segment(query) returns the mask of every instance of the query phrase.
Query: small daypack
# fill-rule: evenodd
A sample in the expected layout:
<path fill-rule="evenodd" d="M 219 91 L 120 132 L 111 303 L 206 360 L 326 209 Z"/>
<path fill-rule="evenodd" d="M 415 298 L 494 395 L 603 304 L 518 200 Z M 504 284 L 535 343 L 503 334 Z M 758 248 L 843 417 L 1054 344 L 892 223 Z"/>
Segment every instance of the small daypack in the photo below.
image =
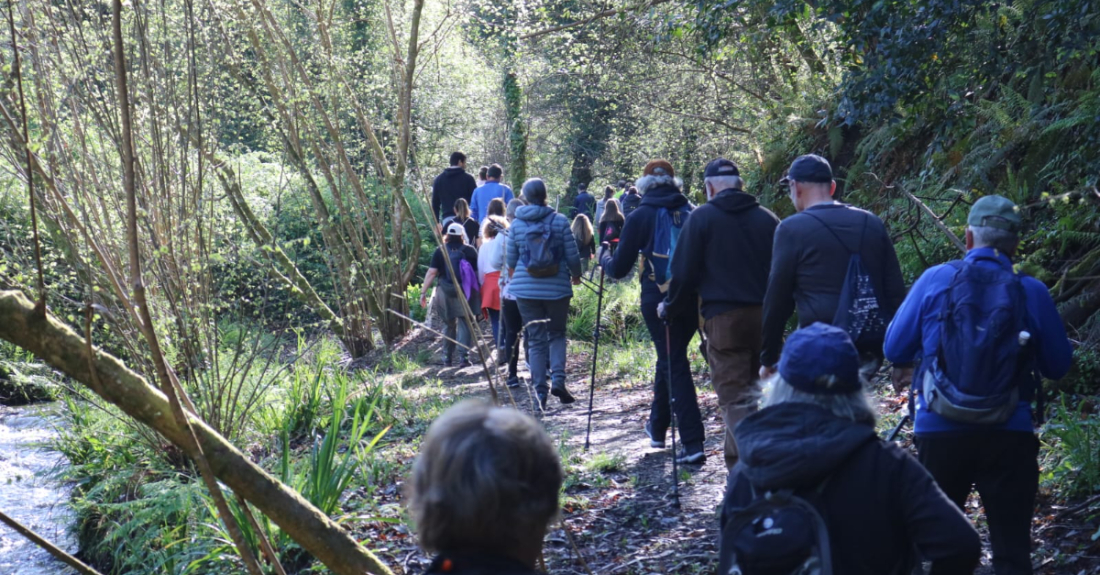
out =
<path fill-rule="evenodd" d="M 832 575 L 832 567 L 830 543 L 827 526 L 817 507 L 808 498 L 818 501 L 828 479 L 804 497 L 789 489 L 759 493 L 753 487 L 753 499 L 748 506 L 734 512 L 721 533 L 718 575 Z"/>
<path fill-rule="evenodd" d="M 1029 375 L 1026 365 L 1028 359 L 1025 291 L 1019 276 L 1013 272 L 1002 268 L 981 266 L 965 261 L 955 261 L 949 263 L 956 271 L 944 296 L 945 300 L 940 316 L 940 336 L 935 355 L 924 360 L 930 363 L 924 370 L 921 393 L 928 409 L 950 420 L 978 424 L 1000 424 L 1008 420 L 1016 410 L 1019 401 L 1021 380 Z"/>
<path fill-rule="evenodd" d="M 640 206 L 641 200 L 641 194 L 632 194 L 628 193 L 623 199 L 621 203 L 621 210 L 625 218 L 627 216 Z"/>
<path fill-rule="evenodd" d="M 468 268 L 470 264 L 464 257 L 463 249 L 456 249 L 444 248 L 444 252 L 450 260 L 450 268 L 442 270 L 440 275 L 439 284 L 444 294 L 448 297 L 457 297 L 462 281 L 462 265 L 464 262 Z M 452 274 L 458 274 L 458 282 Z"/>
<path fill-rule="evenodd" d="M 664 208 L 657 210 L 653 235 L 643 254 L 648 265 L 650 279 L 656 283 L 662 293 L 667 292 L 672 278 L 672 260 L 680 233 L 690 214 L 692 208 L 688 203 L 672 209 Z"/>
<path fill-rule="evenodd" d="M 524 262 L 528 276 L 536 278 L 545 278 L 557 276 L 560 270 L 560 261 L 562 257 L 562 248 L 553 246 L 552 224 L 554 220 L 555 213 L 551 213 L 539 221 L 528 221 L 525 237 L 526 251 L 524 255 Z"/>
<path fill-rule="evenodd" d="M 851 250 L 839 236 L 822 219 L 806 210 L 803 213 L 815 219 L 826 229 L 849 254 L 848 266 L 832 325 L 846 331 L 858 349 L 880 348 L 885 336 L 887 322 L 873 280 L 863 263 L 860 252 L 867 227 L 866 218 L 856 250 Z"/>

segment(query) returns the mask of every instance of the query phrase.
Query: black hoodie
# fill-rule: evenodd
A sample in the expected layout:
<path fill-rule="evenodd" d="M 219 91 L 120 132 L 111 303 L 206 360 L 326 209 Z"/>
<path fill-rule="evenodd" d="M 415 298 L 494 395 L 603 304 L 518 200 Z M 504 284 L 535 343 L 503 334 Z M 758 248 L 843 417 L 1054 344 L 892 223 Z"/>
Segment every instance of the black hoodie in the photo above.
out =
<path fill-rule="evenodd" d="M 614 279 L 625 277 L 636 262 L 639 252 L 646 248 L 653 235 L 657 209 L 674 209 L 689 203 L 687 199 L 674 184 L 656 184 L 645 192 L 638 208 L 627 217 L 620 233 L 618 246 L 613 255 L 604 252 L 601 258 L 601 264 L 606 274 Z M 641 287 L 643 292 L 658 289 L 648 273 L 641 273 Z"/>
<path fill-rule="evenodd" d="M 786 489 L 812 491 L 828 480 L 821 495 L 821 513 L 828 527 L 833 560 L 833 573 L 848 575 L 875 575 L 892 572 L 913 548 L 933 564 L 932 574 L 971 574 L 977 565 L 981 548 L 979 536 L 963 513 L 943 493 L 926 470 L 912 456 L 894 444 L 878 439 L 872 426 L 840 418 L 817 405 L 789 402 L 766 408 L 744 419 L 735 429 L 741 460 L 730 473 L 721 513 L 723 528 L 734 512 L 752 502 L 751 484 L 759 491 Z"/>
<path fill-rule="evenodd" d="M 779 220 L 772 212 L 760 206 L 755 197 L 736 189 L 728 189 L 718 193 L 707 203 L 692 212 L 680 234 L 672 261 L 672 279 L 667 298 L 668 314 L 678 314 L 698 296 L 702 299 L 702 313 L 706 320 L 732 309 L 763 305 L 771 262 L 773 236 Z"/>
<path fill-rule="evenodd" d="M 461 167 L 457 166 L 452 166 L 447 168 L 434 179 L 432 187 L 432 212 L 440 223 L 446 218 L 454 215 L 454 204 L 459 198 L 463 198 L 469 203 L 473 193 L 477 186 L 476 180 Z"/>

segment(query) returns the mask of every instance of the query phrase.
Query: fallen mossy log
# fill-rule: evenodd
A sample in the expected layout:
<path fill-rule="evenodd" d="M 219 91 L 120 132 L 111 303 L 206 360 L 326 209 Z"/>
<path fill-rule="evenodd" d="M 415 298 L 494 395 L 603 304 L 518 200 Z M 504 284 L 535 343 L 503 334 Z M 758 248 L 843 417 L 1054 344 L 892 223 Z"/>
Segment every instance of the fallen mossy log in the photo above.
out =
<path fill-rule="evenodd" d="M 104 399 L 116 405 L 132 417 L 155 430 L 177 446 L 186 446 L 185 430 L 178 426 L 165 396 L 116 358 L 93 348 L 75 332 L 48 314 L 44 318 L 33 313 L 34 304 L 18 291 L 0 291 L 0 338 L 31 352 L 53 367 L 83 384 Z M 267 473 L 196 416 L 188 414 L 203 451 L 218 479 L 260 510 L 307 551 L 333 571 L 341 575 L 390 575 L 391 571 L 366 549 L 360 545 L 342 528 L 294 491 Z M 89 358 L 89 350 L 93 350 L 94 358 Z"/>

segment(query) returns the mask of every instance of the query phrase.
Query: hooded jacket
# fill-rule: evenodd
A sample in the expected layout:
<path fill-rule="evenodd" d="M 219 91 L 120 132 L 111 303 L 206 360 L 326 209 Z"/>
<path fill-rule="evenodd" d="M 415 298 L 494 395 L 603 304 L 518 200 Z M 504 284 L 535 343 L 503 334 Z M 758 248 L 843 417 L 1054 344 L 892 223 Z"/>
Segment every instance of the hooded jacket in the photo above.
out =
<path fill-rule="evenodd" d="M 592 221 L 594 217 L 595 198 L 586 191 L 580 191 L 574 200 L 570 212 L 570 217 L 574 218 L 579 214 L 583 213 Z"/>
<path fill-rule="evenodd" d="M 509 295 L 523 299 L 554 300 L 573 296 L 570 277 L 581 277 L 581 266 L 578 248 L 567 218 L 548 206 L 528 205 L 516 209 L 516 217 L 508 234 L 506 259 L 507 267 L 515 271 L 508 283 Z M 562 254 L 558 275 L 547 278 L 537 278 L 528 276 L 525 261 L 527 252 L 526 235 L 532 223 L 541 221 L 546 218 L 551 218 L 551 248 Z"/>
<path fill-rule="evenodd" d="M 454 215 L 454 204 L 460 197 L 470 202 L 474 191 L 477 187 L 476 180 L 462 168 L 458 166 L 452 166 L 447 168 L 434 179 L 432 187 L 432 212 L 440 223 L 446 218 Z M 474 238 L 468 238 L 472 242 Z"/>
<path fill-rule="evenodd" d="M 879 575 L 893 572 L 915 548 L 924 559 L 933 562 L 932 574 L 971 574 L 978 563 L 981 547 L 979 536 L 963 513 L 945 496 L 928 473 L 913 457 L 897 446 L 879 439 L 871 425 L 841 419 L 818 405 L 790 402 L 769 407 L 745 418 L 735 429 L 741 459 L 729 475 L 726 494 L 720 514 L 723 529 L 736 510 L 746 507 L 753 499 L 752 486 L 760 492 L 781 489 L 812 492 L 824 484 L 818 509 L 827 525 L 833 560 L 833 572 L 848 575 Z"/>
<path fill-rule="evenodd" d="M 643 194 L 640 206 L 627 217 L 620 233 L 618 246 L 614 254 L 604 251 L 601 256 L 601 264 L 606 274 L 614 279 L 625 277 L 637 260 L 640 252 L 647 247 L 653 235 L 658 209 L 674 209 L 689 203 L 679 188 L 679 180 L 666 176 L 644 176 L 638 180 L 636 186 Z M 660 293 L 659 288 L 647 273 L 641 273 L 641 288 L 643 293 L 655 292 Z"/>
<path fill-rule="evenodd" d="M 728 189 L 718 193 L 707 203 L 693 211 L 681 231 L 672 261 L 672 279 L 667 297 L 668 314 L 679 313 L 699 295 L 702 300 L 702 312 L 706 320 L 733 309 L 763 305 L 770 267 L 773 237 L 780 220 L 770 211 L 760 206 L 755 197 L 738 189 Z"/>

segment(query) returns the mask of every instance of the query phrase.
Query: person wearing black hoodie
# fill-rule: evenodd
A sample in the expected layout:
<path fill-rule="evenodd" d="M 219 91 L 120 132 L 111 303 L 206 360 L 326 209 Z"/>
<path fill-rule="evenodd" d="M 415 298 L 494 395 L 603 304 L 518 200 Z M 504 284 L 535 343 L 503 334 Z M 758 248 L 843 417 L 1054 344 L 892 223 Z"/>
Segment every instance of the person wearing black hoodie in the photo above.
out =
<path fill-rule="evenodd" d="M 432 212 L 438 223 L 449 217 L 454 216 L 453 206 L 458 199 L 464 199 L 468 204 L 477 186 L 476 179 L 465 171 L 466 163 L 466 156 L 461 152 L 453 152 L 450 158 L 450 167 L 447 168 L 434 179 L 432 187 Z M 475 238 L 469 238 L 471 244 Z"/>
<path fill-rule="evenodd" d="M 578 193 L 570 210 L 570 220 L 574 219 L 579 214 L 585 214 L 593 222 L 596 200 L 587 190 L 587 184 L 581 183 L 577 185 Z"/>
<path fill-rule="evenodd" d="M 670 317 L 667 327 L 669 337 L 666 342 L 666 325 L 658 315 L 657 309 L 664 296 L 647 265 L 646 272 L 641 274 L 641 311 L 657 354 L 654 382 L 654 392 L 649 421 L 644 427 L 652 447 L 663 448 L 665 435 L 671 422 L 668 379 L 671 366 L 671 394 L 684 450 L 674 456 L 682 463 L 699 464 L 705 461 L 703 446 L 705 435 L 687 353 L 688 346 L 698 327 L 697 309 L 694 302 L 685 303 L 683 312 Z M 606 275 L 614 279 L 623 278 L 630 273 L 640 253 L 650 245 L 654 235 L 659 210 L 676 210 L 690 203 L 681 191 L 671 165 L 666 160 L 653 160 L 648 163 L 636 185 L 643 194 L 640 206 L 625 220 L 616 249 L 613 253 L 607 243 L 601 245 L 600 263 Z"/>
<path fill-rule="evenodd" d="M 905 573 L 921 559 L 932 562 L 932 575 L 958 575 L 974 573 L 981 553 L 981 539 L 964 514 L 951 502 L 924 468 L 903 449 L 878 437 L 875 431 L 875 411 L 864 392 L 860 374 L 861 359 L 845 330 L 816 322 L 793 333 L 787 341 L 776 375 L 767 382 L 760 410 L 744 419 L 735 429 L 742 458 L 730 473 L 720 516 L 720 573 L 732 572 L 734 551 L 744 541 L 733 519 L 756 498 L 787 489 L 811 501 L 825 523 L 831 549 L 832 573 L 851 575 Z"/>
<path fill-rule="evenodd" d="M 730 160 L 719 158 L 706 165 L 703 179 L 709 202 L 694 210 L 681 231 L 672 261 L 672 281 L 659 315 L 678 316 L 700 299 L 706 334 L 706 355 L 714 388 L 726 427 L 724 452 L 727 470 L 736 465 L 738 454 L 732 429 L 747 415 L 756 410 L 751 400 L 760 365 L 762 309 L 770 267 L 773 237 L 779 220 L 772 212 L 762 207 L 755 197 L 742 191 L 743 185 L 737 166 Z"/>

